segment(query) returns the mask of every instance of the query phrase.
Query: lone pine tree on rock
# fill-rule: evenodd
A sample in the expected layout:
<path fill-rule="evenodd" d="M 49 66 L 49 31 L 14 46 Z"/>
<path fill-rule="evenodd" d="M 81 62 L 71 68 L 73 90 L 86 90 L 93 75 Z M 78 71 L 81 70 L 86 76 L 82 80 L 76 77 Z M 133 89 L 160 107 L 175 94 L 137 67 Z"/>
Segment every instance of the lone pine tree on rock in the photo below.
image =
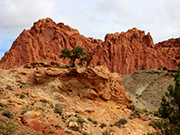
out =
<path fill-rule="evenodd" d="M 82 50 L 84 49 L 78 46 L 76 47 L 75 48 L 71 50 L 65 49 L 61 50 L 61 52 L 62 54 L 58 57 L 62 58 L 66 58 L 66 57 L 70 59 L 72 63 L 73 68 L 75 65 L 76 58 L 77 60 L 78 58 L 80 62 L 78 63 L 80 64 L 84 63 L 83 62 L 88 60 L 88 58 L 86 57 L 82 57 L 88 53 L 86 52 L 85 52 Z"/>

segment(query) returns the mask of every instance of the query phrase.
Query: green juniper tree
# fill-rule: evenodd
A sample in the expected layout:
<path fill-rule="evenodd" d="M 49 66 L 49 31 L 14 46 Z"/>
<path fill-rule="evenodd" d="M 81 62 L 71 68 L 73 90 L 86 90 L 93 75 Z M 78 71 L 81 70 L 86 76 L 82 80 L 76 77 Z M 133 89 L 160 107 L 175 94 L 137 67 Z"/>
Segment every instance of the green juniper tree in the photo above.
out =
<path fill-rule="evenodd" d="M 67 58 L 65 57 L 70 58 L 70 59 L 72 63 L 73 68 L 75 65 L 76 58 L 77 60 L 78 58 L 80 62 L 78 63 L 81 64 L 84 62 L 82 61 L 86 61 L 89 59 L 86 57 L 82 57 L 88 53 L 86 52 L 85 52 L 82 50 L 84 49 L 78 46 L 77 47 L 71 50 L 65 49 L 61 50 L 61 52 L 62 54 L 58 57 L 63 58 Z"/>
<path fill-rule="evenodd" d="M 164 130 L 168 130 L 165 133 L 180 134 L 180 127 L 179 129 L 180 121 L 180 62 L 177 64 L 179 68 L 174 76 L 175 84 L 175 88 L 171 83 L 168 87 L 168 92 L 165 93 L 165 96 L 162 97 L 162 100 L 160 108 L 158 109 L 159 115 L 160 113 L 161 118 L 168 119 L 171 125 L 172 126 Z M 168 132 L 169 129 L 170 132 Z M 173 133 L 172 132 L 173 130 Z"/>

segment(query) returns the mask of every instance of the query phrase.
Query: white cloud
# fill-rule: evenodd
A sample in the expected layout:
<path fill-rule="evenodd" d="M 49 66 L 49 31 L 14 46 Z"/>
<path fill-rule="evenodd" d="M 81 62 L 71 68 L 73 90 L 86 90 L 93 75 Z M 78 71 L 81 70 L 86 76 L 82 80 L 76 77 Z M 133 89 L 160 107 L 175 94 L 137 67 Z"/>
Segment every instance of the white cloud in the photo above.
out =
<path fill-rule="evenodd" d="M 1 28 L 10 29 L 15 29 L 24 27 L 25 28 L 30 26 L 33 22 L 38 20 L 40 18 L 51 16 L 52 16 L 53 8 L 55 4 L 55 0 L 1 0 L 0 3 L 1 6 L 0 11 L 1 14 L 0 19 L 0 26 Z"/>
<path fill-rule="evenodd" d="M 81 34 L 85 35 L 87 37 L 91 37 L 103 39 L 106 34 L 110 33 L 126 31 L 131 28 L 136 27 L 141 30 L 145 30 L 146 32 L 150 32 L 153 38 L 155 43 L 171 38 L 175 38 L 180 37 L 180 13 L 180 0 L 153 0 L 149 1 L 141 0 L 94 0 L 87 1 L 83 0 L 0 0 L 0 6 L 1 4 L 0 13 L 0 37 L 1 41 L 0 43 L 0 47 L 5 47 L 3 48 L 9 50 L 9 42 L 13 42 L 22 31 L 24 29 L 30 29 L 34 22 L 42 18 L 50 17 L 56 22 L 63 22 L 68 25 L 79 30 Z"/>

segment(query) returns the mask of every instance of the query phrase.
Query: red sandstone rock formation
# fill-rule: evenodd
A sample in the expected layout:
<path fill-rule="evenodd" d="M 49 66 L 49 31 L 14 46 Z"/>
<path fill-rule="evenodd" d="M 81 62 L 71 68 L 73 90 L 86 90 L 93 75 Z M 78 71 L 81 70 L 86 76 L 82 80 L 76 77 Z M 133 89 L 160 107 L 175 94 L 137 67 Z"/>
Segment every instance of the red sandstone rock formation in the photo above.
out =
<path fill-rule="evenodd" d="M 151 35 L 148 33 L 146 36 L 144 31 L 137 30 L 136 28 L 131 29 L 126 32 L 111 34 L 106 34 L 104 43 L 103 41 L 91 38 L 86 38 L 78 32 L 79 31 L 61 23 L 56 24 L 49 18 L 46 19 L 42 19 L 35 23 L 30 30 L 24 30 L 20 35 L 14 42 L 10 50 L 6 52 L 4 56 L 0 62 L 0 68 L 6 69 L 13 68 L 23 65 L 30 62 L 42 60 L 51 60 L 68 63 L 68 61 L 66 60 L 59 59 L 60 51 L 65 48 L 71 49 L 77 46 L 83 47 L 85 51 L 89 51 L 87 64 L 93 66 L 100 65 L 104 65 L 108 67 L 111 72 L 117 72 L 123 74 L 128 74 L 139 69 L 146 64 L 146 68 L 155 68 L 167 66 L 165 67 L 170 68 L 176 68 L 177 64 L 180 60 L 180 39 L 173 39 L 163 42 L 154 45 Z"/>

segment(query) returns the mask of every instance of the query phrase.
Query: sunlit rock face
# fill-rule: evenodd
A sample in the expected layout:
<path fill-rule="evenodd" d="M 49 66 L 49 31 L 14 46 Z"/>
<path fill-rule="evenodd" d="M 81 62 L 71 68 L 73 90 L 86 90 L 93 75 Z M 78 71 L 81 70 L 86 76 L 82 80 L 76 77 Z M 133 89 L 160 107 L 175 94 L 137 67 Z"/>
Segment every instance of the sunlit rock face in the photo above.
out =
<path fill-rule="evenodd" d="M 177 64 L 180 60 L 180 39 L 171 39 L 154 45 L 153 40 L 150 34 L 144 34 L 146 33 L 135 28 L 131 29 L 126 32 L 111 34 L 106 34 L 104 42 L 100 40 L 91 38 L 87 38 L 80 34 L 77 30 L 70 27 L 61 23 L 56 24 L 54 21 L 49 18 L 45 19 L 41 19 L 32 26 L 30 30 L 24 30 L 14 42 L 11 47 L 9 51 L 5 53 L 4 57 L 0 60 L 0 68 L 5 69 L 15 68 L 22 65 L 30 62 L 42 60 L 55 61 L 67 63 L 69 62 L 68 59 L 63 60 L 59 58 L 61 50 L 65 48 L 72 49 L 77 46 L 84 48 L 84 50 L 89 52 L 87 56 L 88 60 L 84 66 L 90 65 L 88 66 L 104 65 L 108 67 L 111 72 L 117 72 L 121 74 L 128 74 L 138 70 L 143 67 L 148 68 L 159 68 L 157 67 L 177 68 Z"/>

